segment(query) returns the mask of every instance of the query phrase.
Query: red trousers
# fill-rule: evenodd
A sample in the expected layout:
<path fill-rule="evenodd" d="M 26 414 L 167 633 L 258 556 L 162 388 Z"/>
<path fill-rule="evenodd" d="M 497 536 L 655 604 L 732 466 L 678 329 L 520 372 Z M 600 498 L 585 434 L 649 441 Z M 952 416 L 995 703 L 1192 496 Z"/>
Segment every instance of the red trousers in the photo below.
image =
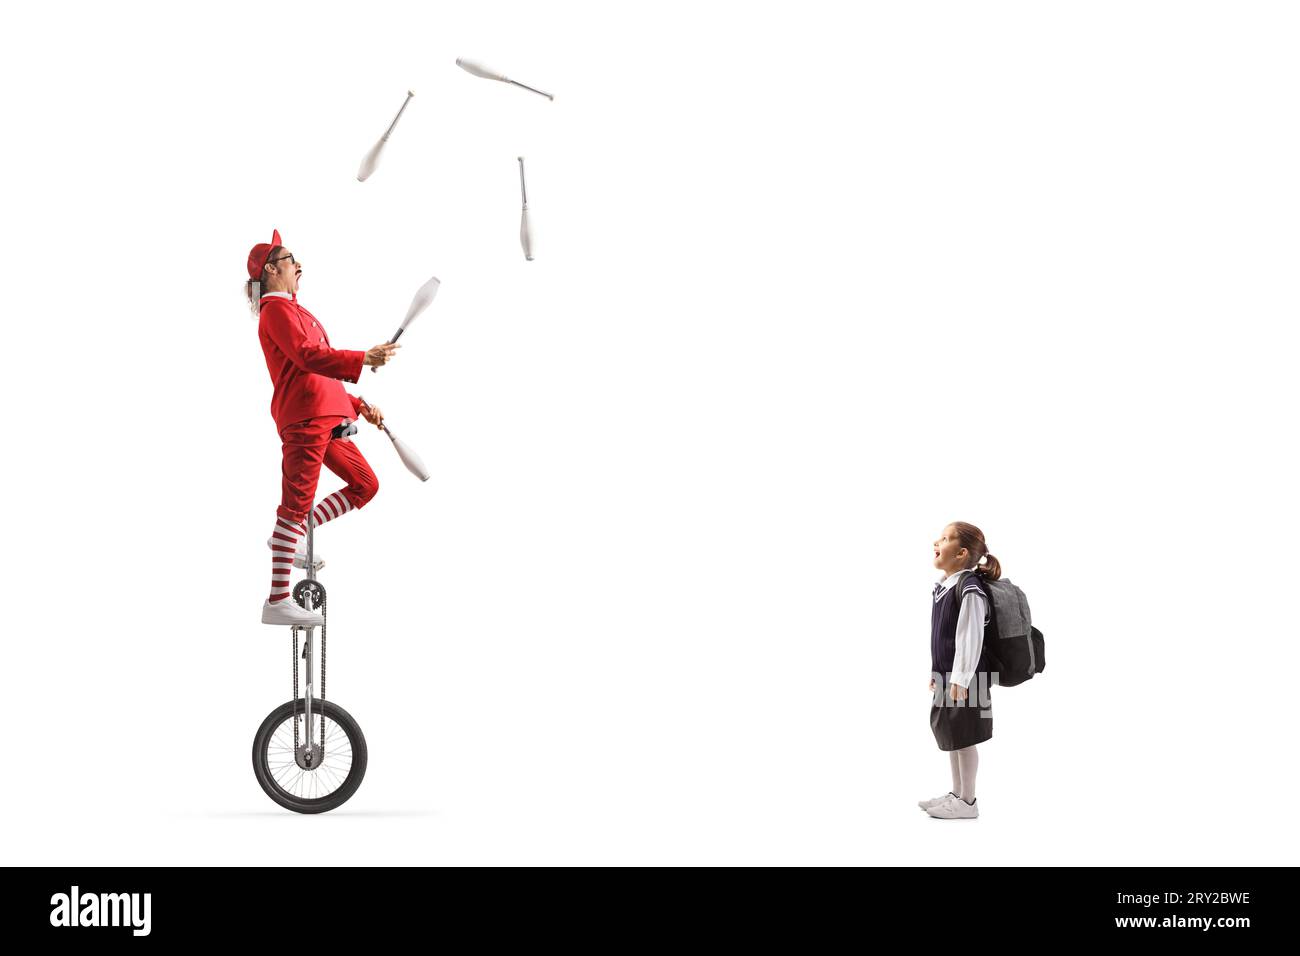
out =
<path fill-rule="evenodd" d="M 377 478 L 361 452 L 350 439 L 331 439 L 331 430 L 343 420 L 335 415 L 309 419 L 286 426 L 281 433 L 283 448 L 282 475 L 282 501 L 276 512 L 281 517 L 296 522 L 304 522 L 313 505 L 322 463 L 348 484 L 341 490 L 355 508 L 362 508 L 378 491 Z"/>

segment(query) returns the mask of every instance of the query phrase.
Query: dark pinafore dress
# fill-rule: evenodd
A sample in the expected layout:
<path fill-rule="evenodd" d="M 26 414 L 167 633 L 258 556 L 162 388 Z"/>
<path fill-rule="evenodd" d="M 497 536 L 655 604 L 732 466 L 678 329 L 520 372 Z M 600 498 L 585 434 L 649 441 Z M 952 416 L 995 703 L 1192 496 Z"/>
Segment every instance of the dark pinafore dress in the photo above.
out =
<path fill-rule="evenodd" d="M 962 596 L 973 591 L 983 594 L 987 609 L 991 607 L 991 600 L 977 573 L 966 573 L 952 586 L 935 594 L 932 610 L 932 666 L 936 687 L 930 715 L 931 727 L 940 751 L 959 750 L 991 739 L 993 726 L 991 703 L 990 655 L 987 641 L 982 645 L 976 676 L 971 682 L 966 700 L 954 701 L 949 697 L 949 681 L 955 657 L 956 631 L 960 607 L 959 589 Z"/>

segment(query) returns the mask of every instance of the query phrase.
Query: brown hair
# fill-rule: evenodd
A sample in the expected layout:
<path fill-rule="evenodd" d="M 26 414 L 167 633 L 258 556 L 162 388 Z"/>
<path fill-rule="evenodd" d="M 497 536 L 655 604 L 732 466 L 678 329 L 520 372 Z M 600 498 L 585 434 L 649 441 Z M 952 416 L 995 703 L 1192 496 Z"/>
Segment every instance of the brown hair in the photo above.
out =
<path fill-rule="evenodd" d="M 996 581 L 1001 575 L 1000 562 L 989 552 L 983 533 L 977 526 L 964 522 L 952 522 L 959 545 L 969 551 L 975 558 L 975 562 L 968 570 L 973 570 L 985 577 Z"/>
<path fill-rule="evenodd" d="M 277 257 L 283 250 L 283 246 L 275 245 L 268 253 L 260 275 L 258 279 L 247 279 L 245 285 L 245 295 L 252 310 L 257 314 L 260 304 L 260 294 L 258 299 L 254 299 L 254 283 L 258 283 L 259 292 L 265 277 L 266 264 Z"/>

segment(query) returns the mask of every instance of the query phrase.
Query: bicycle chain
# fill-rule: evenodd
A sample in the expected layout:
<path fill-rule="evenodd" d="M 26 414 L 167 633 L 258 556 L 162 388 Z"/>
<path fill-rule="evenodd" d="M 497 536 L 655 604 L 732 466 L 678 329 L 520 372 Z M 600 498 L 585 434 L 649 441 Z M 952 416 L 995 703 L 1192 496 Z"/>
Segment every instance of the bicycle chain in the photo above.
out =
<path fill-rule="evenodd" d="M 294 625 L 291 629 L 291 644 L 293 683 L 292 694 L 290 700 L 294 702 L 295 706 L 298 699 L 298 688 L 299 684 L 298 669 L 298 627 Z M 295 760 L 296 758 L 299 742 L 298 726 L 295 712 L 292 717 L 294 736 L 294 746 L 293 755 Z"/>
<path fill-rule="evenodd" d="M 325 752 L 324 748 L 325 732 L 323 706 L 326 696 L 326 673 L 327 599 L 323 586 L 320 590 L 321 598 L 321 613 L 322 617 L 321 636 L 321 688 L 320 699 L 322 706 L 320 710 L 320 752 L 321 761 L 323 765 Z"/>

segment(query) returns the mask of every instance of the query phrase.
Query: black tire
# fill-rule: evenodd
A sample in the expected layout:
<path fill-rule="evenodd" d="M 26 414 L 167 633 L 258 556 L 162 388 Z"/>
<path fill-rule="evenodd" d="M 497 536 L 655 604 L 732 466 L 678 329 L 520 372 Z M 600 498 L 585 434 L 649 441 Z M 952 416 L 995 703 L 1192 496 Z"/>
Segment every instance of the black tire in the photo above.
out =
<path fill-rule="evenodd" d="M 313 701 L 311 722 L 314 738 L 319 742 L 321 721 L 319 716 L 323 712 L 326 742 L 324 763 L 307 777 L 307 771 L 292 765 L 292 718 L 300 722 L 300 743 L 306 743 L 307 735 L 301 724 L 306 702 L 300 699 L 282 704 L 267 716 L 256 733 L 252 750 L 253 769 L 259 783 L 270 798 L 279 805 L 299 813 L 320 813 L 336 808 L 348 800 L 360 786 L 366 770 L 368 754 L 365 739 L 358 725 L 349 713 L 331 701 Z M 344 749 L 350 758 L 344 767 L 336 763 L 344 756 Z M 317 790 L 324 791 L 323 795 L 311 796 Z"/>

